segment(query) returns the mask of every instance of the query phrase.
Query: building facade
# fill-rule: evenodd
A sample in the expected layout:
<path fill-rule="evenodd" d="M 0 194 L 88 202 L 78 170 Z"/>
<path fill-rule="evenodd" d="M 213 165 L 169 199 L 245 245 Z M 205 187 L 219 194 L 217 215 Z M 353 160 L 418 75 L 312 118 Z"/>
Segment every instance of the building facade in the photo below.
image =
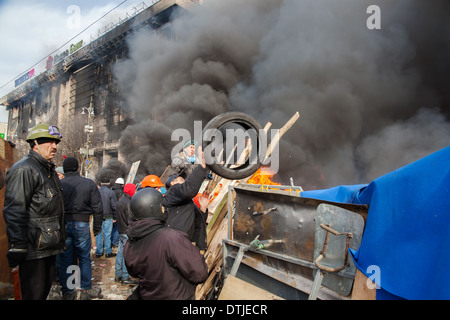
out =
<path fill-rule="evenodd" d="M 20 158 L 28 153 L 29 147 L 25 140 L 29 130 L 38 123 L 48 123 L 59 127 L 63 135 L 63 142 L 59 146 L 59 151 L 53 162 L 62 166 L 63 156 L 76 156 L 82 165 L 82 174 L 94 179 L 94 174 L 112 158 L 124 159 L 118 151 L 120 132 L 133 122 L 133 114 L 125 108 L 120 96 L 120 89 L 114 79 L 111 66 L 119 60 L 126 57 L 128 52 L 126 38 L 136 30 L 146 27 L 170 36 L 170 22 L 176 9 L 187 10 L 200 1 L 182 0 L 159 0 L 132 17 L 124 21 L 87 45 L 83 45 L 82 41 L 71 44 L 66 51 L 48 58 L 45 72 L 34 76 L 34 69 L 26 74 L 27 79 L 21 77 L 15 81 L 20 84 L 16 89 L 0 99 L 0 104 L 5 105 L 9 111 L 7 139 L 15 144 Z"/>

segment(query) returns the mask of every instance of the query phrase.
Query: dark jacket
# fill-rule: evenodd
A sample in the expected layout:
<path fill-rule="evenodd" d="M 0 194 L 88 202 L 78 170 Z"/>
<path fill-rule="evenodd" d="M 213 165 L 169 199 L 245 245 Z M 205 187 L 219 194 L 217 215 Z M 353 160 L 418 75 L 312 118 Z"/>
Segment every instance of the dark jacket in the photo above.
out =
<path fill-rule="evenodd" d="M 168 212 L 168 216 L 166 226 L 172 228 L 185 232 L 190 240 L 196 243 L 200 249 L 205 250 L 206 248 L 206 214 L 200 211 L 193 201 L 193 199 L 197 194 L 204 180 L 206 173 L 206 169 L 199 165 L 194 170 L 190 176 L 181 184 L 177 184 L 171 187 L 166 193 L 162 203 Z"/>
<path fill-rule="evenodd" d="M 130 275 L 139 279 L 139 285 L 133 295 L 141 299 L 148 300 L 179 300 L 194 299 L 195 291 L 195 285 L 205 281 L 208 276 L 207 266 L 198 248 L 192 245 L 184 232 L 170 228 L 164 227 L 164 223 L 159 220 L 145 219 L 130 223 L 127 233 L 129 238 L 124 249 L 124 255 L 127 269 Z"/>
<path fill-rule="evenodd" d="M 185 177 L 188 177 L 193 171 L 196 167 L 201 165 L 200 164 L 199 160 L 196 156 L 194 163 L 190 162 L 184 155 L 183 152 L 181 152 L 173 158 L 172 162 L 169 169 L 168 176 L 175 175 L 181 175 Z"/>
<path fill-rule="evenodd" d="M 101 195 L 102 201 L 103 213 L 103 217 L 104 219 L 109 218 L 113 218 L 115 221 L 116 217 L 116 206 L 117 200 L 115 194 L 111 189 L 106 186 L 101 186 L 99 189 Z"/>
<path fill-rule="evenodd" d="M 114 193 L 116 197 L 117 202 L 122 196 L 124 192 L 123 191 L 123 186 L 121 185 L 116 184 L 112 186 L 111 189 Z"/>
<path fill-rule="evenodd" d="M 118 232 L 121 234 L 125 234 L 129 224 L 129 220 L 131 219 L 130 207 L 130 203 L 131 199 L 134 195 L 137 187 L 133 184 L 129 183 L 124 186 L 123 195 L 117 203 L 116 210 L 117 222 L 116 220 Z"/>
<path fill-rule="evenodd" d="M 6 180 L 5 199 L 3 211 L 9 243 L 10 250 L 27 250 L 26 260 L 43 258 L 61 253 L 65 242 L 64 213 L 63 197 L 60 182 L 55 171 L 55 167 L 53 163 L 47 160 L 32 149 L 29 154 L 14 164 L 6 174 Z"/>
<path fill-rule="evenodd" d="M 117 228 L 119 233 L 122 234 L 126 234 L 127 229 L 129 224 L 130 216 L 130 209 L 129 204 L 131 200 L 131 196 L 128 194 L 124 193 L 117 203 L 116 209 L 117 223 Z"/>
<path fill-rule="evenodd" d="M 89 222 L 90 215 L 92 214 L 94 219 L 94 229 L 97 230 L 101 229 L 102 225 L 102 217 L 103 209 L 101 196 L 96 184 L 91 180 L 80 176 L 79 172 L 66 172 L 64 177 L 61 181 L 64 199 L 65 215 L 65 221 L 76 221 Z"/>

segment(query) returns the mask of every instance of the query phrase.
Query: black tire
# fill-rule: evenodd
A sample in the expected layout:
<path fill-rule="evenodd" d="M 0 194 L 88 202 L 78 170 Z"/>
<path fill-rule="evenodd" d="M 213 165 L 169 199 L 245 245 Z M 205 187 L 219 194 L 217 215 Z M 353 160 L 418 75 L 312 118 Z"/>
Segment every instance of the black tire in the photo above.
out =
<path fill-rule="evenodd" d="M 218 163 L 214 163 L 214 160 L 210 153 L 205 153 L 205 160 L 208 166 L 213 172 L 222 177 L 227 179 L 234 180 L 242 179 L 253 175 L 261 166 L 260 160 L 258 156 L 259 152 L 259 130 L 262 129 L 261 125 L 252 117 L 244 113 L 238 112 L 229 112 L 218 115 L 208 122 L 203 130 L 203 151 L 211 142 L 211 134 L 208 134 L 207 129 L 216 129 L 221 130 L 230 125 L 237 125 L 246 130 L 253 129 L 256 133 L 256 141 L 251 144 L 256 145 L 257 149 L 256 158 L 251 161 L 247 159 L 246 163 L 236 168 L 230 168 Z"/>

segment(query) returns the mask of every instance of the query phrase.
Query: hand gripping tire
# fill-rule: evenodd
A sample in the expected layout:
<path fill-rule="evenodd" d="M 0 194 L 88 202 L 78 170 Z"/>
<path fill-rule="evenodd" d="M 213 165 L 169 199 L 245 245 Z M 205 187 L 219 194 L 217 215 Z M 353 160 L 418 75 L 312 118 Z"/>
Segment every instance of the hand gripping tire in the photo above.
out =
<path fill-rule="evenodd" d="M 226 127 L 235 126 L 239 127 L 245 130 L 253 129 L 256 134 L 256 141 L 252 141 L 252 146 L 256 146 L 256 158 L 251 161 L 248 158 L 245 163 L 239 166 L 234 168 L 221 163 L 217 163 L 211 153 L 205 152 L 204 156 L 207 165 L 213 172 L 222 177 L 227 179 L 234 180 L 242 179 L 250 176 L 258 170 L 261 165 L 259 157 L 259 132 L 262 127 L 255 119 L 245 113 L 237 112 L 228 112 L 219 115 L 210 120 L 203 129 L 203 149 L 204 151 L 211 142 L 212 136 L 212 130 L 207 129 L 217 129 L 223 132 Z M 225 146 L 226 135 L 223 140 Z"/>

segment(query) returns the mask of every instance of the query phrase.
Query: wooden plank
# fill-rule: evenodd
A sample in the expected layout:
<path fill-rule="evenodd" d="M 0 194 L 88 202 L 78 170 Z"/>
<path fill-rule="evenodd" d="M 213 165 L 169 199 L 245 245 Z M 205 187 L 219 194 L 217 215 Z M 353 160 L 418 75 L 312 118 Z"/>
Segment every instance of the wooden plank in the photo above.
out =
<path fill-rule="evenodd" d="M 170 168 L 171 170 L 171 165 L 168 165 L 162 174 L 161 173 L 160 179 L 163 184 L 165 184 L 165 182 L 169 176 Z"/>
<path fill-rule="evenodd" d="M 217 194 L 217 195 L 209 205 L 208 208 L 211 212 L 216 212 L 217 209 L 222 201 L 222 200 L 228 192 L 228 186 L 236 184 L 236 180 L 221 179 L 218 184 L 213 193 L 214 195 Z"/>
<path fill-rule="evenodd" d="M 267 158 L 271 155 L 275 147 L 279 142 L 281 138 L 293 125 L 298 119 L 300 116 L 299 112 L 296 112 L 286 124 L 281 128 L 280 128 L 272 139 L 267 149 L 265 160 L 262 162 L 265 163 Z"/>
<path fill-rule="evenodd" d="M 213 288 L 215 280 L 219 273 L 221 269 L 222 264 L 222 260 L 219 260 L 213 271 L 210 274 L 205 282 L 201 284 L 196 287 L 195 300 L 204 300 L 209 293 Z"/>
<path fill-rule="evenodd" d="M 242 280 L 231 275 L 228 275 L 225 281 L 224 285 L 220 294 L 218 300 L 284 300 L 284 299 L 276 295 Z"/>
<path fill-rule="evenodd" d="M 218 230 L 221 223 L 223 219 L 226 215 L 228 210 L 227 201 L 228 195 L 227 197 L 227 193 L 223 198 L 221 203 L 218 207 L 211 220 L 208 224 L 206 232 L 207 232 L 207 245 L 209 245 L 217 230 Z"/>
<path fill-rule="evenodd" d="M 207 280 L 203 283 L 198 285 L 196 289 L 196 299 L 204 299 L 208 293 L 212 288 L 213 280 L 219 271 L 222 263 L 222 239 L 226 236 L 228 223 L 226 217 L 220 221 L 220 225 L 216 232 L 214 236 L 208 245 L 207 251 L 204 254 L 205 260 L 208 270 L 209 275 Z"/>
<path fill-rule="evenodd" d="M 126 184 L 130 183 L 134 183 L 134 180 L 138 169 L 141 161 L 140 160 L 135 162 L 134 162 L 131 167 L 128 175 L 126 180 Z"/>
<path fill-rule="evenodd" d="M 376 300 L 376 294 L 375 283 L 373 282 L 364 275 L 361 271 L 357 269 L 353 286 L 351 299 L 354 300 Z M 368 285 L 368 283 L 370 285 L 370 289 Z"/>
<path fill-rule="evenodd" d="M 226 236 L 227 232 L 227 224 L 228 220 L 229 219 L 225 218 L 220 222 L 220 225 L 216 232 L 214 236 L 211 240 L 206 252 L 205 253 L 204 258 L 205 256 L 205 261 L 208 267 L 209 272 L 213 267 L 214 262 L 216 261 L 218 256 L 221 256 L 222 252 L 222 241 L 225 236 Z"/>

